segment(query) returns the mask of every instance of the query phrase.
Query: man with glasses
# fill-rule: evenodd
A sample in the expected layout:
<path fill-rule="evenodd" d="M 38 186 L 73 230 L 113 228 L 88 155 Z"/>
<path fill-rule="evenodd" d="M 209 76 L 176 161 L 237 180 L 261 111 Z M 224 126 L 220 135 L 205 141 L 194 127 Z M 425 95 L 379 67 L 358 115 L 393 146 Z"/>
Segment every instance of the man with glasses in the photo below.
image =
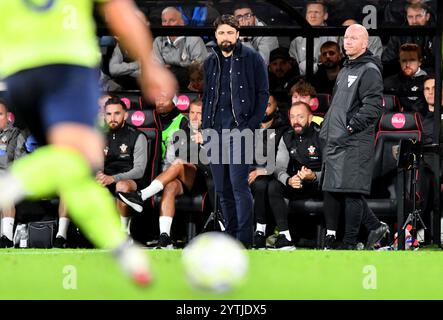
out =
<path fill-rule="evenodd" d="M 279 47 L 279 45 L 277 37 L 265 37 L 261 36 L 253 37 L 248 37 L 244 36 L 239 38 L 244 45 L 248 46 L 258 51 L 268 65 L 269 63 L 270 52 L 275 49 Z M 251 7 L 247 4 L 241 3 L 235 6 L 234 16 L 238 21 L 241 27 L 244 26 L 265 26 L 265 23 L 258 19 L 254 14 Z"/>

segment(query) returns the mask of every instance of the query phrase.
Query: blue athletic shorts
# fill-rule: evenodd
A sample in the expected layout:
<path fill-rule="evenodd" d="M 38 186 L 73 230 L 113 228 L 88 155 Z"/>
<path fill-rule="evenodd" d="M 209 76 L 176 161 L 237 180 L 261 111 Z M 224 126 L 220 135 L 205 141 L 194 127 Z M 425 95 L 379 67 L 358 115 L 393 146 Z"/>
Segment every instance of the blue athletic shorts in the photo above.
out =
<path fill-rule="evenodd" d="M 46 132 L 55 125 L 65 122 L 73 122 L 93 127 L 96 122 L 98 110 L 99 89 L 98 84 L 98 73 L 97 69 L 73 65 L 55 64 L 21 71 L 5 79 L 8 89 L 6 96 L 10 109 L 16 117 L 17 126 L 29 128 L 40 144 L 46 144 Z"/>

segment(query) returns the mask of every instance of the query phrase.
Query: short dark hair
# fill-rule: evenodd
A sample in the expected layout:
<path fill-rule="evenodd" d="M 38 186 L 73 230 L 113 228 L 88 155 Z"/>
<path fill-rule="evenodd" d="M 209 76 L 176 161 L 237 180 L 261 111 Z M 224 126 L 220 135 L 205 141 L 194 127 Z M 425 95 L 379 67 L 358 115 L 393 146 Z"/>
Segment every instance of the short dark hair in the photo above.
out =
<path fill-rule="evenodd" d="M 192 100 L 189 105 L 190 107 L 193 104 L 198 106 L 203 107 L 203 103 L 201 98 L 196 98 Z"/>
<path fill-rule="evenodd" d="M 340 47 L 338 43 L 334 41 L 327 41 L 323 43 L 320 48 L 320 53 L 322 49 L 331 47 L 335 47 L 340 54 L 341 50 Z"/>
<path fill-rule="evenodd" d="M 234 28 L 238 31 L 240 27 L 240 25 L 237 19 L 232 15 L 228 14 L 224 14 L 224 15 L 217 17 L 217 18 L 214 22 L 214 26 L 216 30 L 221 25 L 225 24 L 230 26 Z"/>
<path fill-rule="evenodd" d="M 237 2 L 234 6 L 234 10 L 232 11 L 235 11 L 239 9 L 247 9 L 245 8 L 251 9 L 252 12 L 253 10 L 253 9 L 250 3 L 245 1 L 240 1 L 242 2 Z"/>
<path fill-rule="evenodd" d="M 303 79 L 300 79 L 297 83 L 292 86 L 290 90 L 290 94 L 292 95 L 296 92 L 300 95 L 304 96 L 308 96 L 315 97 L 316 95 L 316 91 L 313 85 L 307 81 Z"/>
<path fill-rule="evenodd" d="M 311 1 L 307 1 L 305 7 L 305 12 L 306 14 L 307 7 L 310 5 L 314 4 L 318 4 L 322 5 L 325 13 L 329 12 L 328 11 L 328 8 L 325 2 L 321 0 L 316 0 L 318 1 L 313 0 Z"/>
<path fill-rule="evenodd" d="M 422 2 L 418 2 L 416 3 L 407 3 L 405 6 L 405 11 L 406 13 L 408 9 L 417 10 L 422 9 L 426 11 L 426 13 L 429 13 L 429 6 Z"/>
<path fill-rule="evenodd" d="M 422 60 L 422 52 L 421 47 L 414 43 L 405 43 L 400 46 L 399 53 L 400 55 L 400 52 L 416 52 L 419 60 Z"/>
<path fill-rule="evenodd" d="M 105 103 L 104 108 L 105 110 L 108 105 L 112 105 L 117 104 L 122 106 L 122 107 L 125 111 L 127 110 L 127 106 L 126 105 L 120 98 L 115 96 L 111 96 L 111 98 L 109 98 Z"/>
<path fill-rule="evenodd" d="M 436 78 L 435 74 L 428 74 L 424 76 L 423 80 L 423 84 L 427 81 L 433 79 L 431 80 L 436 80 Z"/>

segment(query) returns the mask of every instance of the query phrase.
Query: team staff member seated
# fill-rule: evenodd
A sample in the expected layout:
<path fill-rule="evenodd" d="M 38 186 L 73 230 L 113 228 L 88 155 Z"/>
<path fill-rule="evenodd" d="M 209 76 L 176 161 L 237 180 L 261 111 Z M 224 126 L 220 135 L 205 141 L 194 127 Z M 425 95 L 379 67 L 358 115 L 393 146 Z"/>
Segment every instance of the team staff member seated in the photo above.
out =
<path fill-rule="evenodd" d="M 295 249 L 289 230 L 288 219 L 288 208 L 284 198 L 288 198 L 292 200 L 299 199 L 321 195 L 316 182 L 320 180 L 321 168 L 322 146 L 319 138 L 320 126 L 312 121 L 313 115 L 310 107 L 306 102 L 298 101 L 291 106 L 289 113 L 289 119 L 292 128 L 284 133 L 279 143 L 276 160 L 276 167 L 274 175 L 277 179 L 272 180 L 269 184 L 268 193 L 271 210 L 279 230 L 279 234 L 274 245 L 274 249 L 285 250 L 291 250 Z M 264 248 L 266 245 L 265 233 L 257 230 L 254 239 L 256 248 Z"/>
<path fill-rule="evenodd" d="M 145 170 L 147 165 L 147 140 L 144 134 L 134 127 L 125 122 L 127 115 L 125 103 L 117 97 L 112 97 L 105 104 L 105 120 L 109 130 L 106 135 L 106 146 L 104 150 L 105 157 L 104 170 L 97 172 L 96 177 L 98 182 L 109 189 L 112 193 L 121 192 L 128 192 L 136 190 L 145 186 L 144 182 L 147 181 L 147 170 Z M 122 228 L 129 233 L 129 228 L 130 212 L 128 206 L 123 202 L 117 199 L 117 205 L 121 218 Z"/>

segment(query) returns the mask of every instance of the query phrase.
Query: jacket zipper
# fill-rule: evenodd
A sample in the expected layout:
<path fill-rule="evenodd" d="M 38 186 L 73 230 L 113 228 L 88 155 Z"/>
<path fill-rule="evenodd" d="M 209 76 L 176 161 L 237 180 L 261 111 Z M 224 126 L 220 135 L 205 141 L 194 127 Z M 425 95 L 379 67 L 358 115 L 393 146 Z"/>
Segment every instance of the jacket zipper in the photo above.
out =
<path fill-rule="evenodd" d="M 212 47 L 213 52 L 214 52 L 217 59 L 217 63 L 219 72 L 220 72 L 219 76 L 216 81 L 216 92 L 215 96 L 216 98 L 214 101 L 211 112 L 211 127 L 214 127 L 215 123 L 215 116 L 214 118 L 215 109 L 217 106 L 218 102 L 219 88 L 220 84 L 221 68 L 220 60 L 218 55 L 216 51 Z"/>
<path fill-rule="evenodd" d="M 232 92 L 232 69 L 234 58 L 234 53 L 231 58 L 230 69 L 230 88 L 231 106 L 231 110 L 235 121 L 237 128 L 239 124 L 238 123 L 237 118 L 235 114 L 233 99 Z"/>

